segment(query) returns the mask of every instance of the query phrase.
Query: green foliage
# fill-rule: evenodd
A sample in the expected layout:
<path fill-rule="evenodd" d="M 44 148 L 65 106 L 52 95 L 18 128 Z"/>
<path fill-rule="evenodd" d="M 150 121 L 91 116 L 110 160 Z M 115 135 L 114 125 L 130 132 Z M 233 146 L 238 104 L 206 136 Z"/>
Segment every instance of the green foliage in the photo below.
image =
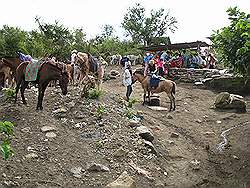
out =
<path fill-rule="evenodd" d="M 143 8 L 141 4 L 137 3 L 134 7 L 128 9 L 128 11 L 125 15 L 122 24 L 123 28 L 127 31 L 127 36 L 131 36 L 132 40 L 137 43 L 143 43 L 144 45 L 148 45 L 164 43 L 167 44 L 171 41 L 167 38 L 166 34 L 168 30 L 174 32 L 177 27 L 176 26 L 177 22 L 176 18 L 173 17 L 169 15 L 169 12 L 165 13 L 165 11 L 163 8 L 158 10 L 151 10 L 150 16 L 146 18 L 146 11 L 144 7 Z"/>
<path fill-rule="evenodd" d="M 136 112 L 133 108 L 126 108 L 126 112 L 125 113 L 127 114 L 125 114 L 127 118 L 131 119 L 135 117 L 137 113 Z"/>
<path fill-rule="evenodd" d="M 95 88 L 94 89 L 90 89 L 88 92 L 88 98 L 93 99 L 99 99 L 102 94 L 102 91 Z"/>
<path fill-rule="evenodd" d="M 13 123 L 12 123 L 8 121 L 3 121 L 5 122 L 0 121 L 0 133 L 4 133 L 8 136 L 10 136 L 14 134 L 13 129 L 14 126 Z"/>
<path fill-rule="evenodd" d="M 128 108 L 132 108 L 135 103 L 139 101 L 138 100 L 133 98 L 129 100 L 127 106 Z"/>
<path fill-rule="evenodd" d="M 3 90 L 7 99 L 10 99 L 15 97 L 15 90 L 16 89 L 6 88 Z"/>
<path fill-rule="evenodd" d="M 13 156 L 13 151 L 10 145 L 10 144 L 9 140 L 4 140 L 2 144 L 1 143 L 0 147 L 4 160 L 7 160 L 12 154 Z"/>
<path fill-rule="evenodd" d="M 0 121 L 0 133 L 3 133 L 6 137 L 7 135 L 7 139 L 6 139 L 1 143 L 0 148 L 4 159 L 6 160 L 13 154 L 13 150 L 11 149 L 10 142 L 10 136 L 13 136 L 14 134 L 13 127 L 14 127 L 13 123 L 12 123 L 8 121 L 3 121 L 5 122 Z"/>
<path fill-rule="evenodd" d="M 212 36 L 213 45 L 217 53 L 219 60 L 226 65 L 233 68 L 235 72 L 242 74 L 244 76 L 250 76 L 250 15 L 240 11 L 237 7 L 227 9 L 228 16 L 229 14 L 230 25 L 219 30 L 215 32 Z"/>
<path fill-rule="evenodd" d="M 98 117 L 102 117 L 103 115 L 106 111 L 105 106 L 103 105 L 99 105 L 97 108 L 96 112 Z"/>
<path fill-rule="evenodd" d="M 0 56 L 17 56 L 16 52 L 22 50 L 20 51 L 26 52 L 26 44 L 27 32 L 23 31 L 19 28 L 15 27 L 11 27 L 6 25 L 4 25 L 2 29 L 0 31 Z"/>

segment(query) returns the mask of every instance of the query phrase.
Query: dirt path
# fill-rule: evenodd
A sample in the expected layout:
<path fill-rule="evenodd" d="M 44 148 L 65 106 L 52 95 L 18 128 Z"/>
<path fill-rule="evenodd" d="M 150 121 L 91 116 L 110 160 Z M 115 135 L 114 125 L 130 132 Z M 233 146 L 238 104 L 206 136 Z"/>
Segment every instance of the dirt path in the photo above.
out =
<path fill-rule="evenodd" d="M 140 101 L 134 107 L 144 116 L 141 124 L 150 128 L 154 136 L 153 143 L 159 155 L 154 155 L 144 146 L 143 141 L 136 132 L 136 128 L 131 128 L 125 115 L 125 109 L 121 97 L 125 94 L 125 89 L 121 84 L 121 79 L 106 81 L 103 85 L 104 94 L 100 100 L 89 100 L 80 98 L 78 88 L 69 87 L 69 95 L 65 97 L 60 95 L 60 89 L 48 88 L 44 102 L 44 112 L 35 112 L 36 96 L 35 91 L 29 90 L 25 93 L 28 100 L 28 107 L 23 106 L 20 101 L 17 105 L 6 102 L 1 97 L 0 119 L 10 120 L 15 123 L 15 137 L 12 141 L 15 155 L 7 161 L 0 160 L 0 187 L 16 186 L 25 187 L 103 187 L 117 178 L 125 169 L 135 181 L 137 187 L 247 187 L 249 179 L 249 162 L 250 154 L 248 145 L 249 131 L 249 124 L 232 130 L 226 135 L 229 143 L 221 153 L 217 148 L 222 139 L 220 133 L 236 125 L 246 122 L 250 122 L 250 100 L 248 96 L 248 113 L 240 114 L 230 111 L 215 111 L 212 107 L 216 94 L 211 91 L 198 89 L 190 85 L 178 84 L 176 94 L 177 108 L 175 112 L 155 111 L 141 105 L 142 91 L 140 84 L 136 83 L 133 88 L 133 97 Z M 109 172 L 89 172 L 88 168 L 93 162 L 104 165 L 109 168 Z M 46 125 L 55 127 L 56 138 L 48 138 L 41 128 Z M 96 110 L 100 104 L 105 106 L 106 111 L 101 120 L 97 118 Z M 149 176 L 141 174 L 131 167 L 131 161 L 139 167 L 149 172 Z M 168 108 L 170 103 L 165 94 L 161 94 L 161 105 Z M 73 172 L 73 168 L 81 168 L 80 172 L 77 177 Z M 51 113 L 58 109 L 65 109 L 66 113 Z M 37 154 L 32 158 L 27 157 L 29 153 Z M 117 151 L 122 151 L 121 155 L 117 155 Z"/>

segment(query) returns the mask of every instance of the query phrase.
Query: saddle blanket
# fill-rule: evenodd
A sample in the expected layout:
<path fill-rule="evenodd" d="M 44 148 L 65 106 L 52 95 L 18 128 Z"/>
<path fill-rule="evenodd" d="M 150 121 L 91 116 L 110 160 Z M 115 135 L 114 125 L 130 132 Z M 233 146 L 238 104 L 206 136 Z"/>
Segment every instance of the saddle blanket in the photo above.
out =
<path fill-rule="evenodd" d="M 160 80 L 160 78 L 155 77 L 151 77 L 150 80 L 150 86 L 151 88 L 155 88 L 158 87 Z"/>
<path fill-rule="evenodd" d="M 33 61 L 27 65 L 25 73 L 25 81 L 36 81 L 37 77 L 38 71 L 42 63 L 42 61 L 35 60 L 31 60 Z"/>

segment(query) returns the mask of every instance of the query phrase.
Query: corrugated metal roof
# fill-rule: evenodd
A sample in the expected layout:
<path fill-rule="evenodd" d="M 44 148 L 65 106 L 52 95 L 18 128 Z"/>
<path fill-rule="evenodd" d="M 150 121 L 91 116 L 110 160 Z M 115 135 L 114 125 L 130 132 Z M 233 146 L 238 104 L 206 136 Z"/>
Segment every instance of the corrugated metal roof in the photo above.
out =
<path fill-rule="evenodd" d="M 139 48 L 139 49 L 147 51 L 156 51 L 171 50 L 175 50 L 186 49 L 202 47 L 209 47 L 210 45 L 205 42 L 201 41 L 196 41 L 196 42 L 180 43 L 171 44 L 165 45 L 158 45 L 143 47 Z"/>

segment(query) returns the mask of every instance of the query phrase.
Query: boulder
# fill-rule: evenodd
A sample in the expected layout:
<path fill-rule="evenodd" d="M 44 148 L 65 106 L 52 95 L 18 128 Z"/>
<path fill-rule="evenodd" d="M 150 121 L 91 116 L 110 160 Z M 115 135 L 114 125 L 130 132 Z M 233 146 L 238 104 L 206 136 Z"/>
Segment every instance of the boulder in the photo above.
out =
<path fill-rule="evenodd" d="M 136 188 L 135 182 L 132 177 L 130 177 L 128 173 L 126 172 L 128 171 L 124 171 L 115 181 L 107 185 L 105 188 Z"/>
<path fill-rule="evenodd" d="M 152 142 L 154 139 L 154 137 L 150 130 L 145 126 L 139 126 L 141 127 L 137 127 L 137 131 L 140 136 L 145 140 Z"/>
<path fill-rule="evenodd" d="M 222 92 L 216 96 L 216 100 L 215 100 L 214 104 L 217 109 L 235 109 L 239 111 L 246 112 L 246 102 L 244 101 L 242 96 L 238 95 L 230 94 L 227 92 Z"/>

